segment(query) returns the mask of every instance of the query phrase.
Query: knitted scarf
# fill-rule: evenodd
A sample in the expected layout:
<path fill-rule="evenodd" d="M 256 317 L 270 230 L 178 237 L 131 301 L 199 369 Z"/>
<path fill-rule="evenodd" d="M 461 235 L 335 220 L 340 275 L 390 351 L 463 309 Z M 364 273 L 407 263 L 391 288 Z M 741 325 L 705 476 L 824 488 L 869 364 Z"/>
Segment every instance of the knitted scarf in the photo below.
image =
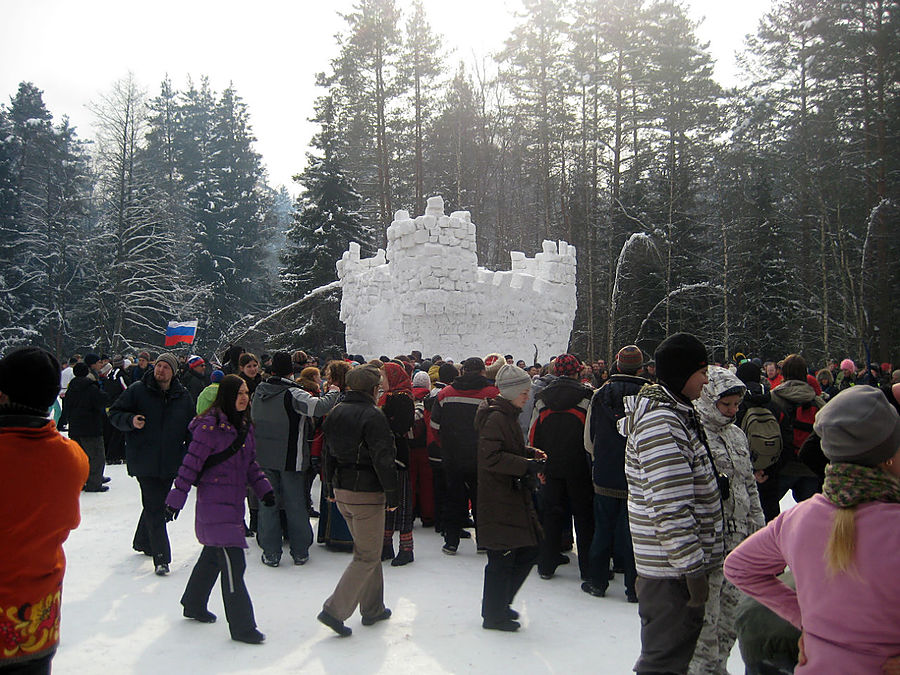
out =
<path fill-rule="evenodd" d="M 900 503 L 900 481 L 879 468 L 847 463 L 832 463 L 826 466 L 823 495 L 839 508 L 850 508 L 859 504 L 877 501 L 892 503 Z"/>

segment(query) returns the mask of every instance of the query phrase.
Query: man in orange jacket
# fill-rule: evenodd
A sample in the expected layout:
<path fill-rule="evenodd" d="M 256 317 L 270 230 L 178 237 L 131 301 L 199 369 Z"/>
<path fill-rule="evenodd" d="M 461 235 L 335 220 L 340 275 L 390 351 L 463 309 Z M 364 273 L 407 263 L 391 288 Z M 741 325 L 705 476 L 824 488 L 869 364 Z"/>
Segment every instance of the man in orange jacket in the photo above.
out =
<path fill-rule="evenodd" d="M 0 672 L 10 668 L 17 672 L 48 673 L 59 639 L 61 592 L 65 563 L 62 544 L 80 521 L 79 497 L 88 475 L 88 458 L 77 443 L 62 436 L 48 417 L 48 410 L 57 397 L 60 386 L 60 366 L 52 354 L 35 347 L 25 347 L 11 352 L 0 361 L 0 524 L 0 653 Z"/>

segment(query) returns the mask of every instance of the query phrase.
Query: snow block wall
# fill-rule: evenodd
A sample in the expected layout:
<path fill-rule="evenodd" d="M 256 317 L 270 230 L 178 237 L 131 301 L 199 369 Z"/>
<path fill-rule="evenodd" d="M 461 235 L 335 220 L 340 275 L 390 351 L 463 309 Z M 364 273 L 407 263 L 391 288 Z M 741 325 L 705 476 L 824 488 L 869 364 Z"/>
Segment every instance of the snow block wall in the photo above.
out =
<path fill-rule="evenodd" d="M 511 252 L 511 271 L 493 271 L 477 266 L 475 226 L 468 211 L 459 211 L 445 216 L 442 197 L 429 197 L 425 214 L 412 219 L 407 211 L 398 211 L 387 230 L 388 250 L 379 249 L 373 258 L 361 259 L 359 245 L 353 242 L 335 267 L 342 284 L 341 319 L 346 327 L 347 352 L 371 358 L 384 354 L 392 357 L 417 348 L 427 355 L 436 354 L 459 361 L 470 356 L 483 356 L 491 352 L 509 353 L 531 364 L 536 345 L 541 363 L 567 350 L 576 310 L 576 249 L 564 241 L 543 241 L 542 251 L 532 259 L 517 251 Z"/>

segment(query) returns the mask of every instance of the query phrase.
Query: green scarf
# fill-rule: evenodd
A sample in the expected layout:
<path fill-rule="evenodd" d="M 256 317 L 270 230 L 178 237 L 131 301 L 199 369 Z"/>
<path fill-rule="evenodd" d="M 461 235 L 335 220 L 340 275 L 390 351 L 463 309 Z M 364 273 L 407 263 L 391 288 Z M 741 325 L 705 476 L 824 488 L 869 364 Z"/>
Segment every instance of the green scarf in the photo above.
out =
<path fill-rule="evenodd" d="M 900 503 L 900 481 L 879 468 L 847 463 L 831 463 L 826 466 L 823 495 L 839 508 L 850 508 L 862 503 L 877 501 L 893 503 Z"/>

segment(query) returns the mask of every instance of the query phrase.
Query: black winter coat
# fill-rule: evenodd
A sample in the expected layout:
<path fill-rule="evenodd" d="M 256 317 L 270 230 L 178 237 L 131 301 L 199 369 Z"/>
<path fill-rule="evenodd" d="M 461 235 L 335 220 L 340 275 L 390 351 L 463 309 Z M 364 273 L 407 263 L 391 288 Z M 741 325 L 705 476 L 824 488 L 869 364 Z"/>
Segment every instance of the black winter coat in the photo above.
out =
<path fill-rule="evenodd" d="M 625 474 L 625 438 L 618 433 L 617 422 L 625 415 L 624 398 L 637 394 L 644 385 L 650 383 L 646 379 L 630 375 L 616 374 L 611 376 L 607 383 L 595 392 L 591 400 L 590 427 L 589 431 L 593 450 L 592 477 L 596 493 L 619 498 L 627 498 L 627 484 Z"/>
<path fill-rule="evenodd" d="M 63 402 L 63 406 L 69 421 L 69 435 L 74 438 L 103 437 L 103 423 L 106 416 L 107 396 L 101 389 L 100 385 L 94 377 L 88 375 L 72 379 Z"/>
<path fill-rule="evenodd" d="M 536 397 L 532 423 L 531 444 L 547 453 L 547 475 L 558 478 L 575 477 L 590 472 L 590 462 L 584 447 L 584 431 L 586 414 L 593 392 L 590 388 L 571 378 L 559 377 L 539 393 Z"/>
<path fill-rule="evenodd" d="M 401 469 L 407 469 L 409 465 L 409 441 L 407 435 L 413 424 L 415 417 L 415 405 L 413 400 L 407 393 L 400 392 L 387 394 L 386 399 L 382 407 L 382 411 L 388 419 L 389 425 L 394 436 L 397 463 Z"/>
<path fill-rule="evenodd" d="M 204 375 L 198 375 L 193 369 L 189 368 L 181 377 L 182 384 L 190 394 L 194 402 L 196 402 L 200 394 L 209 384 L 209 378 Z"/>
<path fill-rule="evenodd" d="M 329 496 L 333 496 L 335 488 L 359 492 L 384 492 L 387 506 L 399 506 L 398 479 L 394 438 L 387 419 L 370 396 L 361 392 L 349 391 L 344 396 L 343 400 L 332 409 L 323 422 L 324 442 L 325 488 Z"/>
<path fill-rule="evenodd" d="M 167 391 L 161 390 L 152 371 L 145 374 L 141 381 L 133 384 L 123 393 L 109 411 L 110 423 L 126 434 L 126 460 L 129 475 L 160 478 L 173 480 L 181 464 L 191 438 L 188 425 L 195 415 L 194 403 L 190 395 L 175 377 Z M 139 414 L 146 418 L 144 429 L 135 429 L 132 424 L 133 417 Z"/>

